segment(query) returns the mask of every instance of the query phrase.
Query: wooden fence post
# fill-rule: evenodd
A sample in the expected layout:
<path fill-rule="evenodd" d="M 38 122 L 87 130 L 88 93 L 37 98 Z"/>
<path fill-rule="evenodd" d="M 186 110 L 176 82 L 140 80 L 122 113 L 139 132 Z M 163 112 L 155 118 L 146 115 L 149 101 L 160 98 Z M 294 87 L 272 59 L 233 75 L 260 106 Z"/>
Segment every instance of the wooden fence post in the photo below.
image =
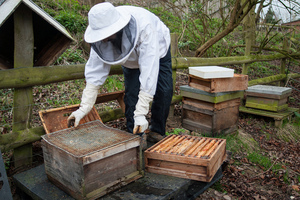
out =
<path fill-rule="evenodd" d="M 24 5 L 20 5 L 14 13 L 14 68 L 25 67 L 33 67 L 34 41 L 33 27 L 32 16 L 32 12 L 29 8 Z M 12 131 L 15 132 L 22 130 L 28 129 L 30 125 L 32 113 L 33 98 L 32 87 L 28 87 L 26 88 L 15 88 L 14 92 L 13 109 L 13 122 Z M 16 168 L 21 167 L 32 164 L 32 147 L 31 143 L 14 149 L 14 165 Z"/>
<path fill-rule="evenodd" d="M 173 57 L 177 57 L 178 53 L 178 35 L 176 33 L 172 33 L 171 36 L 171 55 L 172 59 Z M 176 82 L 176 69 L 174 70 L 172 70 L 173 86 L 173 96 L 175 92 Z M 169 117 L 173 118 L 172 117 L 174 116 L 174 109 L 175 109 L 174 105 L 172 105 L 170 106 Z M 171 64 L 174 66 L 174 63 Z"/>
<path fill-rule="evenodd" d="M 284 58 L 282 60 L 281 58 L 280 70 L 280 74 L 285 74 L 286 66 L 286 60 L 288 59 Z M 285 51 L 288 51 L 288 41 L 286 37 L 284 37 L 283 40 L 283 45 L 282 49 Z M 287 80 L 279 82 L 279 86 L 284 86 L 285 84 L 283 83 Z"/>
<path fill-rule="evenodd" d="M 250 56 L 251 49 L 253 44 L 255 40 L 255 28 L 256 30 L 255 21 L 255 15 L 254 8 L 252 8 L 243 21 L 243 27 L 245 42 L 246 47 L 245 48 L 245 56 Z M 242 70 L 242 74 L 247 75 L 248 73 L 248 65 L 250 64 L 243 64 Z M 242 5 L 245 1 L 246 0 L 242 0 Z"/>

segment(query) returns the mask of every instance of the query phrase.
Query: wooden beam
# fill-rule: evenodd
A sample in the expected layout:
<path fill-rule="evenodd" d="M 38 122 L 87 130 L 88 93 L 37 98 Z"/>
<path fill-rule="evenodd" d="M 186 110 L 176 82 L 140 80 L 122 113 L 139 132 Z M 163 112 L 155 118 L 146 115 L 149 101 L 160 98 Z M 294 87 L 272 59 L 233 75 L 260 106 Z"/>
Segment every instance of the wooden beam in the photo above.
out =
<path fill-rule="evenodd" d="M 250 86 L 262 84 L 262 85 L 267 84 L 274 82 L 285 80 L 287 77 L 285 74 L 280 74 L 276 75 L 263 78 L 252 80 L 248 82 L 248 86 Z M 293 74 L 288 74 L 288 78 L 289 77 L 294 78 L 300 78 L 300 74 L 296 73 L 291 73 Z"/>
<path fill-rule="evenodd" d="M 27 68 L 23 66 L 21 69 L 0 70 L 0 89 L 13 88 L 30 87 L 28 86 L 43 85 L 53 83 L 61 82 L 71 80 L 84 78 L 84 64 L 77 65 L 53 66 L 41 67 Z M 210 58 L 183 57 L 172 58 L 172 69 L 185 69 L 192 66 L 212 66 L 219 65 L 217 66 L 230 65 L 240 65 L 244 63 L 249 63 L 266 61 L 277 60 L 284 58 L 287 58 L 287 56 L 280 54 L 274 55 L 263 55 L 241 56 Z M 112 66 L 110 71 L 110 75 L 123 74 L 121 66 Z M 290 55 L 291 57 L 296 58 L 300 57 L 300 53 Z"/>
<path fill-rule="evenodd" d="M 32 11 L 28 7 L 23 4 L 21 4 L 17 9 L 14 14 L 14 68 L 19 68 L 24 66 L 31 68 L 33 67 L 34 49 L 34 35 L 33 30 Z M 32 87 L 27 87 L 25 88 L 19 88 L 14 90 L 13 111 L 13 124 L 12 128 L 13 132 L 29 129 L 32 115 L 33 97 Z M 17 167 L 22 167 L 32 164 L 32 145 L 28 144 L 14 149 L 14 165 L 17 169 Z"/>

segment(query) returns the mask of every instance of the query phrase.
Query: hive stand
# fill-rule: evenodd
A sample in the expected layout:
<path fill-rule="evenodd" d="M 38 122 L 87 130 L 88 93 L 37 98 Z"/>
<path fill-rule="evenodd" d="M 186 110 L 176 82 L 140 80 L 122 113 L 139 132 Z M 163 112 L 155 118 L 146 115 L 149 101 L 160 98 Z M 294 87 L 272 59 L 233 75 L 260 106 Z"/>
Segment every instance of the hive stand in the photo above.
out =
<path fill-rule="evenodd" d="M 296 108 L 288 107 L 287 110 L 280 112 L 274 112 L 262 110 L 255 109 L 251 108 L 247 108 L 244 106 L 240 106 L 239 109 L 240 112 L 256 115 L 272 118 L 275 120 L 275 127 L 280 127 L 285 119 L 291 120 L 290 119 L 294 114 L 295 112 L 299 112 L 300 109 L 298 108 Z"/>
<path fill-rule="evenodd" d="M 163 175 L 146 172 L 144 177 L 137 180 L 100 198 L 102 200 L 114 200 L 121 199 L 125 200 L 136 199 L 150 199 L 165 200 L 169 199 L 178 200 L 191 200 L 196 198 L 220 179 L 222 178 L 222 168 L 220 167 L 211 182 L 203 182 Z M 48 180 L 45 170 L 44 165 L 40 165 L 27 171 L 14 175 L 14 181 L 18 189 L 23 191 L 21 198 L 26 199 L 53 200 L 61 199 L 68 200 L 73 200 L 73 198 L 54 185 Z"/>
<path fill-rule="evenodd" d="M 280 127 L 284 119 L 289 119 L 293 116 L 295 112 L 299 112 L 299 108 L 288 107 L 287 100 L 288 102 L 288 98 L 291 94 L 292 89 L 287 87 L 283 87 L 264 85 L 257 85 L 249 87 L 246 91 L 246 102 L 245 106 L 240 106 L 239 111 L 241 112 L 272 118 L 275 120 L 275 127 Z"/>

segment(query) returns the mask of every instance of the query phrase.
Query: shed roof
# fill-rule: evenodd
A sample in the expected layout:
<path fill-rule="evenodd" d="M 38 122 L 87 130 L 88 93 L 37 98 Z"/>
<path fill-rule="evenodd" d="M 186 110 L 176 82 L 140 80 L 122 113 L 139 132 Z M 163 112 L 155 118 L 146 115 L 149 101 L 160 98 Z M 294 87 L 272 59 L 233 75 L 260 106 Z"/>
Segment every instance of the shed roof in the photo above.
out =
<path fill-rule="evenodd" d="M 281 25 L 288 25 L 296 22 L 300 22 L 300 19 L 298 19 L 296 20 L 284 23 Z"/>
<path fill-rule="evenodd" d="M 72 36 L 69 33 L 62 25 L 49 15 L 43 10 L 33 2 L 30 0 L 0 0 L 0 14 L 1 12 L 0 19 L 0 28 L 4 23 L 14 12 L 19 6 L 22 2 L 23 3 L 27 6 L 34 12 L 45 20 L 63 34 L 67 37 L 73 40 Z"/>

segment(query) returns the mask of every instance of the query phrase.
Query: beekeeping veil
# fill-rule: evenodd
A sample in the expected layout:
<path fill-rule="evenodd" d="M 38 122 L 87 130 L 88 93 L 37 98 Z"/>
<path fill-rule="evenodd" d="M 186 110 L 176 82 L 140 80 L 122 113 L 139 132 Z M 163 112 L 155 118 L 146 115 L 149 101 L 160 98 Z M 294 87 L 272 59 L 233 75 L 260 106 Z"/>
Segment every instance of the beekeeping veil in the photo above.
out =
<path fill-rule="evenodd" d="M 134 48 L 136 38 L 137 28 L 135 19 L 121 7 L 115 7 L 110 3 L 107 2 L 98 4 L 91 8 L 88 15 L 89 23 L 84 36 L 86 42 L 90 43 L 93 49 L 99 56 L 103 61 L 109 64 L 116 64 L 126 60 Z M 113 35 L 115 35 L 113 39 L 105 40 Z"/>

